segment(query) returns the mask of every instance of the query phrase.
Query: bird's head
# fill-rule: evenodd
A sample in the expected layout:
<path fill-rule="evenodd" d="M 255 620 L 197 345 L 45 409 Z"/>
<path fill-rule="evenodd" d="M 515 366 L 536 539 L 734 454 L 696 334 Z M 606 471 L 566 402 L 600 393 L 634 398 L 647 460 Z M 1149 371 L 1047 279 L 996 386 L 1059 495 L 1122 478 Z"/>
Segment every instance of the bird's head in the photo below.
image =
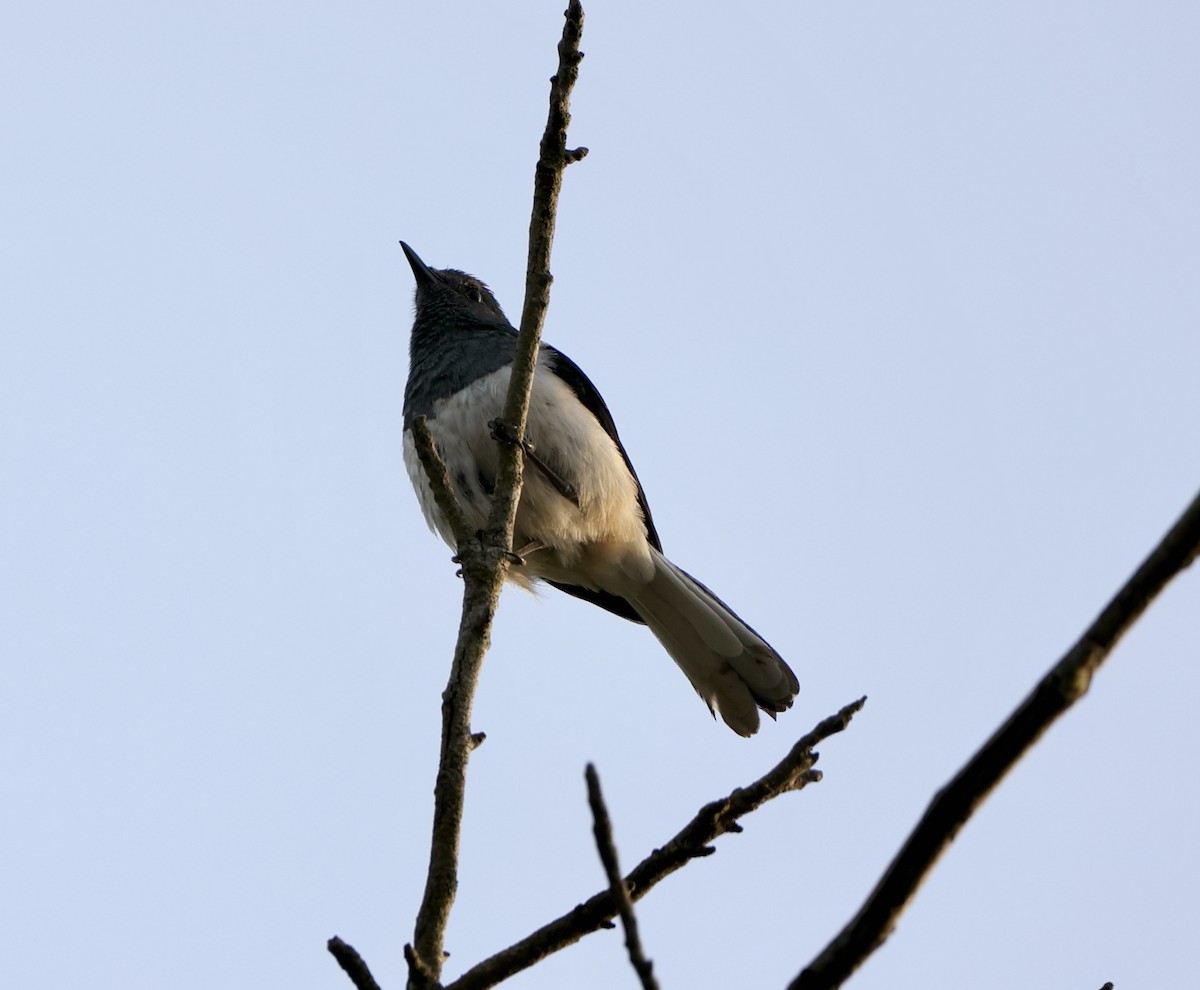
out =
<path fill-rule="evenodd" d="M 435 269 L 428 267 L 408 244 L 400 242 L 411 267 L 416 281 L 415 306 L 417 321 L 427 318 L 433 320 L 452 319 L 458 322 L 473 322 L 511 326 L 495 297 L 485 283 L 471 275 L 455 269 Z"/>

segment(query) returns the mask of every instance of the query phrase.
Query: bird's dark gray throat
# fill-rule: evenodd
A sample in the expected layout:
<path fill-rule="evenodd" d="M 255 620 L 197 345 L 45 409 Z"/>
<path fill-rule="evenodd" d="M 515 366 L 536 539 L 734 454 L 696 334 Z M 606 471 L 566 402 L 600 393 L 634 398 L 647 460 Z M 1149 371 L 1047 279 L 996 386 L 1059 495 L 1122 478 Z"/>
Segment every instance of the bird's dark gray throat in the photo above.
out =
<path fill-rule="evenodd" d="M 417 281 L 415 318 L 410 341 L 410 368 L 405 390 L 403 410 L 405 427 L 409 427 L 415 417 L 432 414 L 434 404 L 512 362 L 515 354 L 517 334 L 486 285 L 472 276 L 454 269 L 439 270 L 426 268 L 418 259 L 413 266 Z"/>

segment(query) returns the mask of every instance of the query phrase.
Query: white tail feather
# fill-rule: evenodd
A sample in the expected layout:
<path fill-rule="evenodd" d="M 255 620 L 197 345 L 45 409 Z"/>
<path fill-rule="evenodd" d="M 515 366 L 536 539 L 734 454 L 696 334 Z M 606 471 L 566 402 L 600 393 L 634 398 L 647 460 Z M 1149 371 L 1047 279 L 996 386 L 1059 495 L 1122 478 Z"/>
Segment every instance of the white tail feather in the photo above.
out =
<path fill-rule="evenodd" d="M 737 734 L 751 736 L 759 726 L 758 707 L 772 714 L 789 708 L 799 686 L 794 674 L 778 654 L 718 598 L 659 553 L 652 550 L 656 572 L 650 582 L 624 595 L 689 679 L 698 694 Z"/>

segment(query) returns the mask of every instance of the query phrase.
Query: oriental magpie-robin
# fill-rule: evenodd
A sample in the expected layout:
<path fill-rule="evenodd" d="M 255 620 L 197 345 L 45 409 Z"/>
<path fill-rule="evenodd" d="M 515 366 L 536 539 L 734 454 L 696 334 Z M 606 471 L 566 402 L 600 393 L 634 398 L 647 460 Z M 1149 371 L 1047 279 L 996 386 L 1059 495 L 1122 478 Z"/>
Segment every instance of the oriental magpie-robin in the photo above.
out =
<path fill-rule="evenodd" d="M 517 512 L 514 541 L 525 562 L 509 569 L 509 579 L 528 588 L 540 580 L 627 619 L 648 625 L 709 707 L 740 735 L 751 736 L 759 726 L 758 708 L 772 715 L 790 707 L 799 687 L 794 673 L 772 647 L 706 587 L 666 559 L 642 488 L 601 395 L 576 364 L 552 346 L 541 345 L 526 426 L 529 463 Z M 497 441 L 492 422 L 501 417 L 518 335 L 485 284 L 462 271 L 431 269 L 402 241 L 416 281 L 415 318 L 410 341 L 410 368 L 404 396 L 404 460 L 427 523 L 453 547 L 453 534 L 435 504 L 429 483 L 416 454 L 410 426 L 417 417 L 425 416 L 460 505 L 472 526 L 484 527 L 497 474 Z"/>

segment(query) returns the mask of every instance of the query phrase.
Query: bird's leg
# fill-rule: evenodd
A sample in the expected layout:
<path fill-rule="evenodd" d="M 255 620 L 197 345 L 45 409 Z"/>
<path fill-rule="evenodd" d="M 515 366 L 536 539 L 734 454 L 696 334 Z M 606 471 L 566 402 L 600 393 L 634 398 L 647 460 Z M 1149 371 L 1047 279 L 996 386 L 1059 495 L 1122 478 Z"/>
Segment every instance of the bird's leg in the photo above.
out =
<path fill-rule="evenodd" d="M 512 553 L 513 564 L 524 565 L 526 557 L 532 553 L 545 548 L 545 545 L 539 541 L 533 540 Z"/>
<path fill-rule="evenodd" d="M 500 419 L 493 419 L 487 423 L 493 439 L 520 447 L 528 462 L 538 469 L 542 474 L 561 495 L 576 506 L 580 507 L 579 497 L 575 488 L 563 479 L 535 453 L 535 446 L 528 440 L 518 440 L 512 428 Z"/>

